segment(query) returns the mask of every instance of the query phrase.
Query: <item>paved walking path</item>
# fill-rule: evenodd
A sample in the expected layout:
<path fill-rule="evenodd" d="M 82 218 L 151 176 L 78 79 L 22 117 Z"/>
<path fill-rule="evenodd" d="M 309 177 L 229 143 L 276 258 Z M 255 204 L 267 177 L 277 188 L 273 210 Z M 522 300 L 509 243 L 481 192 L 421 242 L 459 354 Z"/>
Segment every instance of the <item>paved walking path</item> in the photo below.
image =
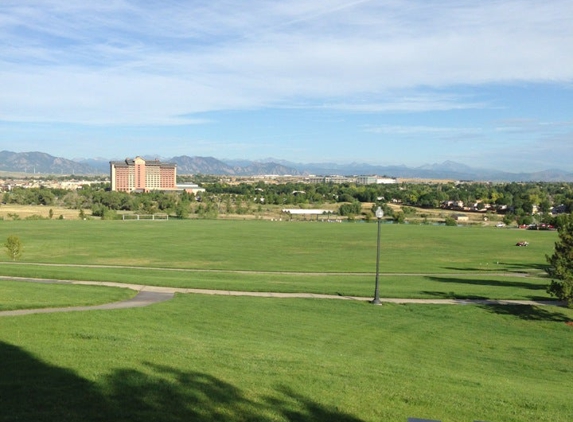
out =
<path fill-rule="evenodd" d="M 100 305 L 57 308 L 28 309 L 22 310 L 0 311 L 0 316 L 12 316 L 42 313 L 69 312 L 76 311 L 120 309 L 142 307 L 172 299 L 175 293 L 235 296 L 265 297 L 270 298 L 304 298 L 365 301 L 369 301 L 373 298 L 366 297 L 304 293 L 251 292 L 243 291 L 178 288 L 153 286 L 112 282 L 80 281 L 69 281 L 38 279 L 6 277 L 0 277 L 0 279 L 14 281 L 61 284 L 92 285 L 111 287 L 128 288 L 139 292 L 134 298 L 124 301 Z M 564 306 L 563 302 L 551 301 L 468 299 L 414 299 L 392 298 L 380 298 L 381 303 L 409 304 L 466 305 L 470 304 L 485 305 L 519 305 L 542 306 Z"/>

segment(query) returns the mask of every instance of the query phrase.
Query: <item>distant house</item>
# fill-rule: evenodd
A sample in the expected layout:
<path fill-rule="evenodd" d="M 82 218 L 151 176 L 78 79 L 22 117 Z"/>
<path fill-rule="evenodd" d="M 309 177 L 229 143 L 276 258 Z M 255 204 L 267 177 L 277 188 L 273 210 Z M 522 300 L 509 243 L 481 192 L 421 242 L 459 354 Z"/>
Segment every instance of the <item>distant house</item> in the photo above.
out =
<path fill-rule="evenodd" d="M 551 208 L 551 212 L 553 215 L 562 214 L 567 212 L 567 208 L 566 205 L 562 204 L 556 206 Z"/>
<path fill-rule="evenodd" d="M 178 184 L 176 189 L 181 190 L 187 192 L 187 193 L 196 195 L 205 192 L 205 189 L 200 187 L 196 184 Z"/>

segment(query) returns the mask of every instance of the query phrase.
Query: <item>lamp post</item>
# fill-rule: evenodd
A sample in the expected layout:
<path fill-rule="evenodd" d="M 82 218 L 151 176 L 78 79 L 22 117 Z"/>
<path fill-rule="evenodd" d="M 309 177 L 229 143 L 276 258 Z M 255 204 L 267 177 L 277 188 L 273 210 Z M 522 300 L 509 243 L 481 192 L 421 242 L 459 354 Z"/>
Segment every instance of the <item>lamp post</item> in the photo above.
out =
<path fill-rule="evenodd" d="M 377 305 L 381 305 L 379 294 L 379 271 L 380 249 L 380 234 L 381 220 L 384 214 L 382 208 L 378 207 L 375 213 L 377 220 L 377 245 L 376 266 L 376 270 L 375 287 L 374 298 L 370 303 Z"/>

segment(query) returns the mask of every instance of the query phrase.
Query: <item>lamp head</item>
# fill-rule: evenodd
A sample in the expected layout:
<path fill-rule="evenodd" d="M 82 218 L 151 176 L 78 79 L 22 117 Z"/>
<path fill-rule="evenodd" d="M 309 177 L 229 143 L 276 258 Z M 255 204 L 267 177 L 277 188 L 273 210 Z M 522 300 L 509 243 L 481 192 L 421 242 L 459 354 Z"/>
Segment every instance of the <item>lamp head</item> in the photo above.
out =
<path fill-rule="evenodd" d="M 375 213 L 375 214 L 377 218 L 377 219 L 381 219 L 384 215 L 384 213 L 382 209 L 380 208 L 382 207 L 378 207 Z"/>

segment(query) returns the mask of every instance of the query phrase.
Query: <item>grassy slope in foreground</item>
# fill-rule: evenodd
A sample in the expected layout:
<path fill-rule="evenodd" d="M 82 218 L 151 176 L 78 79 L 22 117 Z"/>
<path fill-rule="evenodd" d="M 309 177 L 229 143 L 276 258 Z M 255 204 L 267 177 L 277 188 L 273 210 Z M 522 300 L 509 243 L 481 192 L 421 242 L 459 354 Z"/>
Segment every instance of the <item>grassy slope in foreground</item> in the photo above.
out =
<path fill-rule="evenodd" d="M 6 367 L 0 383 L 0 420 L 33 420 L 40 410 L 44 421 L 162 420 L 359 421 L 402 421 L 411 416 L 448 421 L 570 421 L 573 414 L 570 392 L 573 387 L 570 365 L 573 347 L 573 330 L 563 322 L 573 320 L 573 310 L 553 308 L 454 306 L 372 306 L 366 303 L 293 299 L 287 300 L 198 296 L 178 296 L 172 301 L 142 309 L 33 316 L 0 319 L 0 359 Z"/>

